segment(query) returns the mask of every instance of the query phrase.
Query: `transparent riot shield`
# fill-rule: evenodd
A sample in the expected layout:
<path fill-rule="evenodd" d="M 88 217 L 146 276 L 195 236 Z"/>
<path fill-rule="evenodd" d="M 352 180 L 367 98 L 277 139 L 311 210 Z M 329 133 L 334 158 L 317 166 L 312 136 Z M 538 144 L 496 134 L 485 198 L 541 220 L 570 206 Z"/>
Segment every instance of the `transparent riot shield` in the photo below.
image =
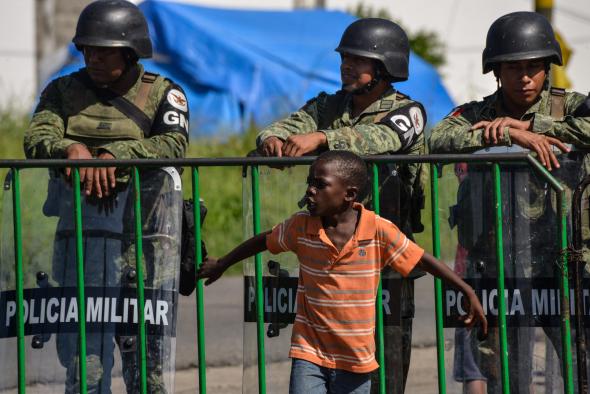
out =
<path fill-rule="evenodd" d="M 266 252 L 262 254 L 265 333 L 266 385 L 268 393 L 287 392 L 291 362 L 288 356 L 290 344 L 292 324 L 295 318 L 298 275 L 298 264 L 296 256 L 290 252 L 274 255 Z M 260 229 L 264 231 L 285 220 L 301 209 L 298 205 L 306 190 L 306 179 L 309 166 L 299 166 L 280 169 L 273 169 L 266 167 L 259 167 Z M 244 261 L 244 308 L 243 363 L 243 393 L 258 393 L 258 352 L 255 293 L 255 259 Z M 253 235 L 253 224 L 252 173 L 249 167 L 244 173 L 243 184 L 243 220 L 245 240 Z"/>
<path fill-rule="evenodd" d="M 75 393 L 80 391 L 76 240 L 74 208 L 72 187 L 59 171 L 36 169 L 20 171 L 23 245 L 25 362 L 27 392 Z M 138 322 L 141 308 L 138 304 L 135 235 L 134 192 L 131 184 L 120 182 L 110 196 L 102 199 L 81 196 L 83 261 L 85 287 L 86 379 L 88 392 L 104 393 L 139 392 L 140 379 Z M 146 364 L 148 392 L 169 393 L 174 392 L 174 371 L 178 270 L 180 262 L 180 240 L 182 195 L 180 177 L 174 168 L 140 171 L 143 245 L 142 263 L 145 293 L 144 316 L 146 331 Z M 0 363 L 5 369 L 0 383 L 0 392 L 14 392 L 17 385 L 16 301 L 15 294 L 12 195 L 8 178 L 3 192 L 0 276 Z"/>
<path fill-rule="evenodd" d="M 556 195 L 541 173 L 526 163 L 500 163 L 500 171 L 502 240 L 505 286 L 504 297 L 506 316 L 507 371 L 511 392 L 559 393 L 564 391 L 562 371 L 564 353 L 562 347 L 561 325 L 560 282 L 561 248 Z M 450 233 L 445 238 L 458 240 L 442 244 L 447 256 L 454 255 L 448 262 L 454 264 L 455 271 L 473 286 L 481 300 L 490 325 L 488 339 L 478 340 L 477 330 L 465 330 L 457 317 L 465 313 L 461 294 L 451 288 L 443 288 L 443 312 L 446 342 L 445 360 L 450 392 L 460 392 L 467 389 L 470 381 L 484 381 L 488 393 L 502 393 L 501 338 L 498 326 L 500 297 L 497 284 L 496 213 L 494 195 L 495 184 L 491 166 L 486 164 L 459 163 L 453 166 L 446 166 L 441 183 L 457 186 L 441 190 L 441 233 Z M 560 168 L 551 172 L 566 188 L 567 206 L 571 208 L 571 190 L 577 185 L 583 174 L 582 162 L 576 154 L 560 156 Z M 570 299 L 575 298 L 570 285 Z M 445 206 L 442 200 L 453 202 Z M 568 234 L 571 226 L 568 218 Z M 446 218 L 451 226 L 445 225 Z"/>

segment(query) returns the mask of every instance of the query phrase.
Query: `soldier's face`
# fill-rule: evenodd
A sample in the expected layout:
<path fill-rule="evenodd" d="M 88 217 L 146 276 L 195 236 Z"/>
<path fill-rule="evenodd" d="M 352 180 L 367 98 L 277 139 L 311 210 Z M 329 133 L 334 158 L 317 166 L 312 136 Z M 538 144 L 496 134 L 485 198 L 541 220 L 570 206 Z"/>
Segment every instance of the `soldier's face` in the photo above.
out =
<path fill-rule="evenodd" d="M 502 92 L 505 98 L 517 105 L 523 107 L 528 107 L 536 102 L 541 94 L 546 77 L 545 61 L 542 59 L 533 59 L 511 62 L 504 62 L 500 64 L 499 72 L 499 76 L 502 86 Z"/>
<path fill-rule="evenodd" d="M 99 85 L 107 85 L 117 80 L 122 75 L 126 68 L 126 62 L 123 49 L 119 48 L 85 46 L 83 49 L 84 58 L 88 74 L 93 81 L 94 82 Z"/>
<path fill-rule="evenodd" d="M 341 79 L 344 91 L 352 91 L 361 88 L 370 82 L 374 77 L 375 69 L 373 60 L 367 58 L 346 54 L 341 54 L 341 64 L 340 68 L 341 72 Z"/>

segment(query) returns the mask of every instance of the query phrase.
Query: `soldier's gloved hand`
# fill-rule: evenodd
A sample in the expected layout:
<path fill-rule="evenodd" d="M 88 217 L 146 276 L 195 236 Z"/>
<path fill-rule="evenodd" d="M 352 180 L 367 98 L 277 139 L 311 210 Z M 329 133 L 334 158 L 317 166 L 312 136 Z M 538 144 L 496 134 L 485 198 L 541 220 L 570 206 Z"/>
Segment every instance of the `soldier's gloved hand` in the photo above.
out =
<path fill-rule="evenodd" d="M 262 143 L 260 147 L 261 153 L 265 156 L 271 156 L 282 157 L 282 152 L 283 142 L 279 137 L 272 136 L 265 139 Z"/>
<path fill-rule="evenodd" d="M 468 328 L 473 328 L 478 322 L 480 325 L 481 335 L 477 335 L 484 340 L 487 336 L 488 330 L 488 325 L 487 320 L 484 313 L 483 308 L 475 292 L 471 288 L 471 290 L 466 296 L 464 308 L 468 311 L 467 314 L 459 318 Z"/>
<path fill-rule="evenodd" d="M 67 159 L 77 160 L 82 159 L 93 159 L 92 155 L 85 145 L 80 143 L 76 143 L 67 147 L 66 151 Z M 80 180 L 83 184 L 87 177 L 87 172 L 93 169 L 91 168 L 79 168 Z M 65 170 L 66 179 L 70 180 L 72 170 L 68 166 Z"/>
<path fill-rule="evenodd" d="M 523 121 L 507 117 L 500 117 L 490 121 L 481 121 L 475 124 L 471 127 L 471 131 L 483 128 L 483 139 L 488 144 L 496 144 L 504 140 L 504 136 L 510 128 L 530 131 L 531 125 L 531 121 Z"/>
<path fill-rule="evenodd" d="M 109 196 L 116 185 L 116 179 L 115 175 L 116 167 L 98 167 L 93 169 L 92 179 L 87 179 L 85 186 L 86 194 L 91 194 L 93 190 L 98 198 L 102 198 L 104 196 Z M 104 151 L 98 155 L 97 159 L 102 160 L 111 160 L 116 158 L 111 153 Z"/>
<path fill-rule="evenodd" d="M 326 134 L 319 132 L 314 132 L 307 134 L 295 135 L 289 136 L 283 145 L 282 150 L 283 156 L 294 157 L 298 157 L 317 150 L 321 148 L 328 148 Z"/>
<path fill-rule="evenodd" d="M 205 282 L 206 287 L 220 278 L 227 268 L 227 267 L 222 258 L 218 260 L 213 258 L 207 258 L 199 268 L 196 274 L 197 279 L 209 278 Z"/>

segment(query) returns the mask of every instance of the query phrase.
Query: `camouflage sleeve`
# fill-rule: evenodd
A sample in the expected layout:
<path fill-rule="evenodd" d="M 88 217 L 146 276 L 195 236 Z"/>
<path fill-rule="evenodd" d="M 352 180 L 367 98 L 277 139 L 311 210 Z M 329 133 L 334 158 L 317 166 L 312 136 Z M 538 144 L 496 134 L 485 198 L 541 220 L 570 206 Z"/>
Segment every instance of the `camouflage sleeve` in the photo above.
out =
<path fill-rule="evenodd" d="M 544 115 L 537 113 L 533 116 L 532 130 L 539 133 L 554 137 L 566 143 L 570 143 L 579 148 L 590 148 L 590 116 L 574 116 L 573 113 L 584 101 L 586 97 L 581 94 L 573 92 L 566 94 L 565 111 L 565 115 L 563 119 L 555 120 L 549 115 Z"/>
<path fill-rule="evenodd" d="M 40 99 L 28 128 L 25 132 L 24 136 L 23 145 L 26 157 L 38 159 L 57 158 L 65 158 L 65 152 L 67 147 L 77 142 L 74 140 L 64 138 L 65 131 L 64 122 L 64 117 L 62 109 L 61 94 L 58 85 L 59 81 L 52 81 L 45 89 L 42 93 Z"/>
<path fill-rule="evenodd" d="M 149 138 L 137 140 L 116 141 L 101 147 L 112 154 L 116 159 L 155 158 L 181 158 L 185 156 L 188 141 L 189 117 L 188 102 L 184 93 L 178 85 L 172 84 L 165 92 L 156 113 Z"/>
<path fill-rule="evenodd" d="M 484 142 L 483 137 L 483 128 L 471 130 L 472 125 L 479 121 L 474 109 L 467 106 L 461 106 L 456 108 L 433 128 L 428 143 L 430 153 L 469 153 L 483 148 L 487 146 Z M 504 145 L 511 146 L 511 141 L 508 133 L 504 133 L 504 140 L 498 145 Z"/>
<path fill-rule="evenodd" d="M 318 98 L 314 98 L 306 103 L 303 107 L 286 118 L 276 122 L 265 128 L 258 134 L 256 141 L 257 146 L 260 146 L 264 140 L 271 136 L 275 136 L 285 141 L 289 136 L 299 134 L 305 134 L 317 131 L 318 125 L 318 107 L 317 102 Z"/>

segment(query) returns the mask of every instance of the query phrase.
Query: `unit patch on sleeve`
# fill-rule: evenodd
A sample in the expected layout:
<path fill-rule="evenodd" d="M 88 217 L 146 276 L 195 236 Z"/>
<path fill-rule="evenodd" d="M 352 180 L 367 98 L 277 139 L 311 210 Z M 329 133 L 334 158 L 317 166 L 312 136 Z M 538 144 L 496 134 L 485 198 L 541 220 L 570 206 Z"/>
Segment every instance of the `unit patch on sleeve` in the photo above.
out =
<path fill-rule="evenodd" d="M 396 132 L 400 139 L 402 146 L 402 150 L 412 145 L 417 139 L 419 135 L 423 132 L 426 121 L 426 114 L 424 108 L 418 103 L 414 103 L 397 109 L 389 113 L 379 122 L 386 125 Z"/>

